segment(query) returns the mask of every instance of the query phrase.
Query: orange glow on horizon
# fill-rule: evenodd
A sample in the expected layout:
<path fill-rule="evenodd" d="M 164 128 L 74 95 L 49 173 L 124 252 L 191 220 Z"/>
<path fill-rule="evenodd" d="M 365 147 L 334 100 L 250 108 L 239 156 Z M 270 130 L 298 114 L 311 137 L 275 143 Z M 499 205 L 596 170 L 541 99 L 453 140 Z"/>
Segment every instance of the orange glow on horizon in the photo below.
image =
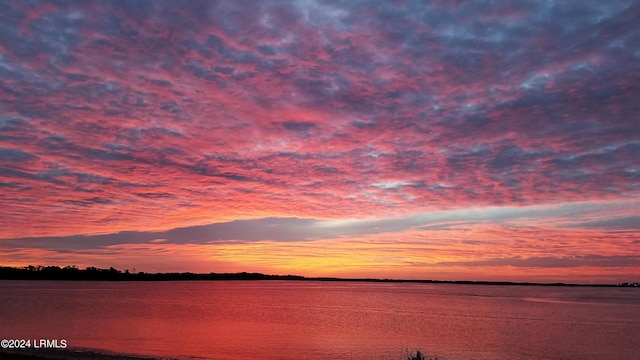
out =
<path fill-rule="evenodd" d="M 622 249 L 627 249 L 627 254 L 639 256 L 633 245 L 635 238 L 632 234 L 607 234 L 613 241 L 601 243 L 602 232 L 590 230 L 513 229 L 509 227 L 491 226 L 461 227 L 456 229 L 431 231 L 410 229 L 405 232 L 321 240 L 284 242 L 268 241 L 198 244 L 170 244 L 161 239 L 142 244 L 111 245 L 101 250 L 76 251 L 62 254 L 53 251 L 30 249 L 18 249 L 10 254 L 0 255 L 0 262 L 13 266 L 74 264 L 80 267 L 92 266 L 124 268 L 148 272 L 260 272 L 270 274 L 315 276 L 461 280 L 497 280 L 583 282 L 614 281 L 613 279 L 640 275 L 640 265 L 590 262 L 589 254 L 596 252 L 603 256 L 619 254 Z M 545 248 L 539 248 L 537 240 L 542 235 L 571 255 L 564 264 Z M 478 240 L 468 241 L 470 237 Z"/>

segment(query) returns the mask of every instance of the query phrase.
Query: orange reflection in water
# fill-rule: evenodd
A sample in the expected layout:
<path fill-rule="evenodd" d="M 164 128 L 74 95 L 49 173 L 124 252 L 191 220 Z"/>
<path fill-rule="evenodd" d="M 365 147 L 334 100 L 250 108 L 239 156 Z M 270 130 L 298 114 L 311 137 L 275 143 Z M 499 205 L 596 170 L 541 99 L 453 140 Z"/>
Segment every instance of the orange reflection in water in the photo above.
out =
<path fill-rule="evenodd" d="M 65 338 L 72 348 L 92 348 L 115 352 L 170 357 L 237 359 L 252 357 L 264 359 L 343 359 L 400 358 L 405 348 L 420 348 L 427 353 L 447 358 L 515 358 L 526 354 L 534 358 L 554 358 L 560 354 L 565 358 L 631 358 L 640 348 L 632 339 L 638 326 L 627 319 L 640 316 L 640 305 L 633 289 L 529 287 L 515 286 L 432 285 L 395 283 L 262 281 L 126 282 L 57 282 L 18 281 L 0 283 L 1 322 L 11 338 Z"/>

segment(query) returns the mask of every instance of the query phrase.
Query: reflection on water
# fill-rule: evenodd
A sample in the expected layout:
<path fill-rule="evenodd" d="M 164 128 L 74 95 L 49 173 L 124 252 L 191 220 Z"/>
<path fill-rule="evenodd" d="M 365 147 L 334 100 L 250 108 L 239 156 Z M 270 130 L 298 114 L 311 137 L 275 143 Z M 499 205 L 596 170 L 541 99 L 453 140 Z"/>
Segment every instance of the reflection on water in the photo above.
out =
<path fill-rule="evenodd" d="M 400 359 L 405 349 L 420 349 L 441 359 L 522 359 L 630 359 L 640 358 L 640 347 L 635 339 L 640 330 L 640 290 L 629 288 L 580 288 L 556 287 L 337 282 L 238 281 L 216 282 L 80 282 L 0 281 L 0 338 L 66 338 L 70 347 L 93 348 L 117 352 L 193 358 L 238 359 L 250 357 L 265 359 Z"/>

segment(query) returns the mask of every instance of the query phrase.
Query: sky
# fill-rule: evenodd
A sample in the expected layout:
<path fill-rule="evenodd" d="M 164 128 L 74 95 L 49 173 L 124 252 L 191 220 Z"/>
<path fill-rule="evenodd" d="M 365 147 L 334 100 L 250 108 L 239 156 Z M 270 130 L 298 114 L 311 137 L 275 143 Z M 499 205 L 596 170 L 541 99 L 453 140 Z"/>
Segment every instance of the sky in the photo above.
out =
<path fill-rule="evenodd" d="M 149 272 L 240 272 L 374 278 L 612 283 L 640 280 L 640 1 L 232 1 L 0 1 L 0 19 L 0 266 L 65 265 L 108 267 Z"/>

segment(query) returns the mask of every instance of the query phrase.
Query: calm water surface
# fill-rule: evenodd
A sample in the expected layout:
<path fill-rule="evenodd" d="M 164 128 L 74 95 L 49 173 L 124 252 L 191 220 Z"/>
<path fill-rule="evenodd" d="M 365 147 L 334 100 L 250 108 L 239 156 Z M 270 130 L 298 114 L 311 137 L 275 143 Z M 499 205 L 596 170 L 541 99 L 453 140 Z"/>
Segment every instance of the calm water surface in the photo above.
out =
<path fill-rule="evenodd" d="M 70 347 L 99 349 L 114 352 L 187 358 L 238 359 L 248 358 L 275 359 L 400 359 L 405 349 L 419 349 L 440 359 L 640 359 L 640 290 L 630 288 L 589 288 L 386 283 L 269 281 L 113 282 L 0 281 L 0 338 L 37 338 L 66 339 Z"/>

